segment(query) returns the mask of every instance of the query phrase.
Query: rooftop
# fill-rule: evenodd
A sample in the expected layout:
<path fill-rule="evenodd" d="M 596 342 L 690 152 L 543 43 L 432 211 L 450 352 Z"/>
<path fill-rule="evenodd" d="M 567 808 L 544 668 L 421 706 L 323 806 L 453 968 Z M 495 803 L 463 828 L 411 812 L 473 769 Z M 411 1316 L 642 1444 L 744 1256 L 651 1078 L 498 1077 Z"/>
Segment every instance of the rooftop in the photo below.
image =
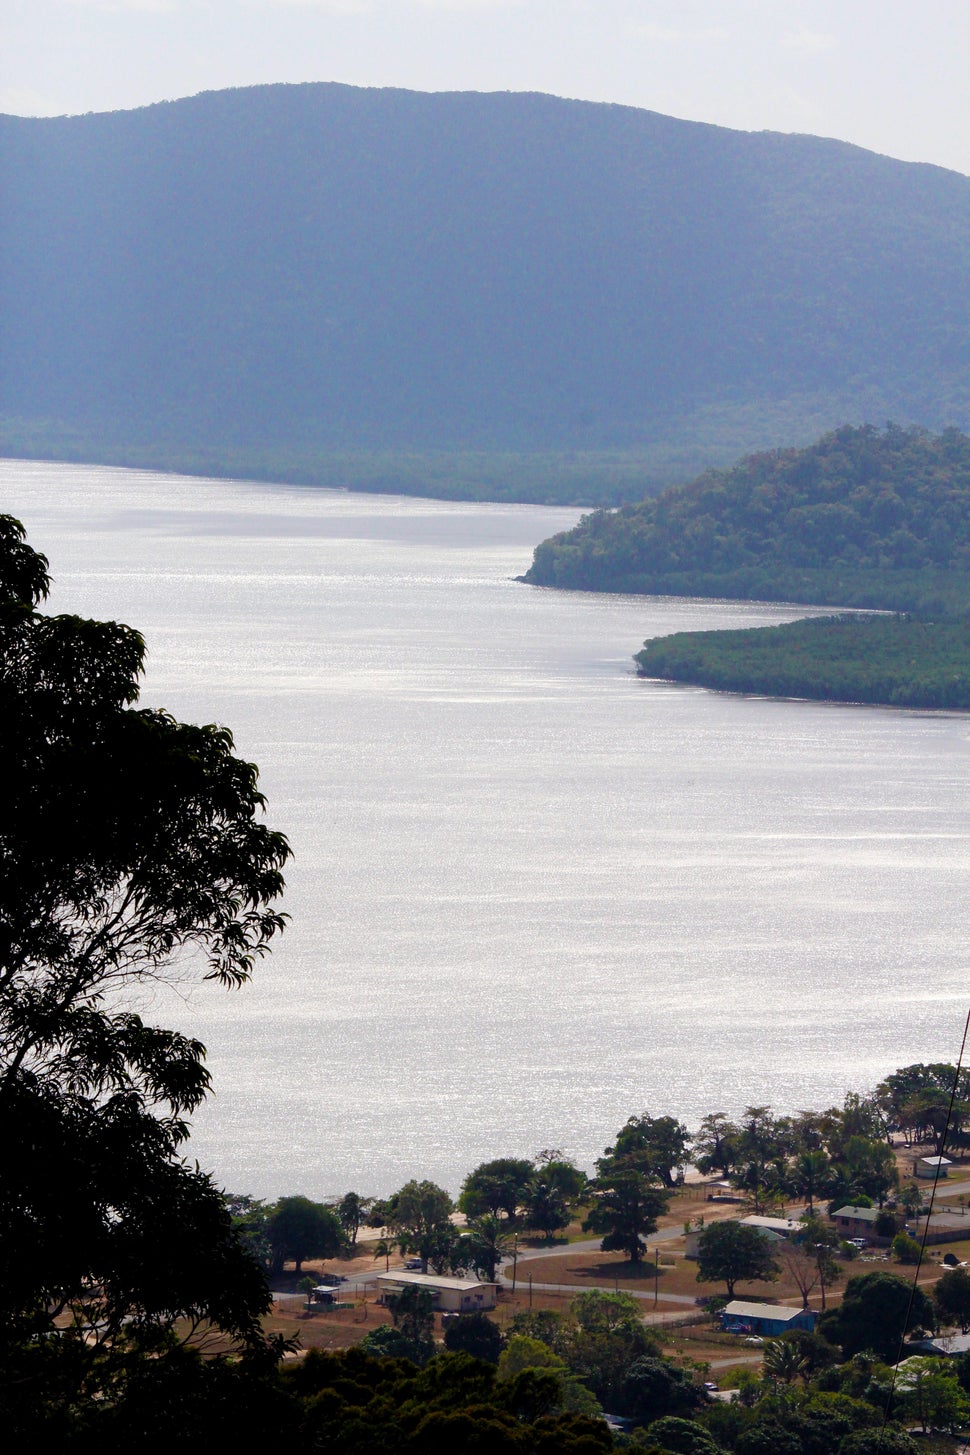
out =
<path fill-rule="evenodd" d="M 794 1219 L 755 1215 L 745 1217 L 740 1220 L 743 1225 L 787 1235 L 792 1233 L 804 1231 L 804 1223 Z"/>
<path fill-rule="evenodd" d="M 724 1314 L 730 1317 L 743 1319 L 760 1318 L 782 1321 L 788 1321 L 805 1312 L 811 1313 L 814 1311 L 788 1306 L 735 1300 L 728 1303 L 723 1310 Z"/>
<path fill-rule="evenodd" d="M 429 1288 L 444 1288 L 467 1291 L 494 1286 L 479 1280 L 470 1280 L 436 1275 L 407 1272 L 408 1271 L 392 1271 L 379 1275 L 378 1282 L 382 1283 L 391 1282 Z"/>

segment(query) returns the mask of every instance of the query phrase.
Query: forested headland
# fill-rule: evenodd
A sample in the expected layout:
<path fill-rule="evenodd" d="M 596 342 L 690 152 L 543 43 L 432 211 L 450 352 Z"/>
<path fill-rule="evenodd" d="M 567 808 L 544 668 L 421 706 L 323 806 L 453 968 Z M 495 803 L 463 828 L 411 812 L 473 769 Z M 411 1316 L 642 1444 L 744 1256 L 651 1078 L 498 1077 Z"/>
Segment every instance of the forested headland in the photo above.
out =
<path fill-rule="evenodd" d="M 746 631 L 684 633 L 648 642 L 635 658 L 640 673 L 729 690 L 930 708 L 967 708 L 970 673 L 970 438 L 953 428 L 937 434 L 889 425 L 884 428 L 843 426 L 805 449 L 782 449 L 746 457 L 729 471 L 710 471 L 688 486 L 671 488 L 655 499 L 586 516 L 576 528 L 540 544 L 525 579 L 529 583 L 588 590 L 769 600 L 876 609 L 899 614 L 881 619 L 838 617 Z"/>
<path fill-rule="evenodd" d="M 970 438 L 954 428 L 935 436 L 919 428 L 890 426 L 843 426 L 803 449 L 778 449 L 747 456 L 730 469 L 707 472 L 688 485 L 668 489 L 655 499 L 589 514 L 574 528 L 540 544 L 524 581 L 583 590 L 774 600 L 905 611 L 946 612 L 970 608 Z"/>
<path fill-rule="evenodd" d="M 854 702 L 912 708 L 970 710 L 970 620 L 925 621 L 911 617 L 843 616 L 808 619 L 779 626 L 754 629 L 678 633 L 646 642 L 635 658 L 639 675 L 673 680 L 722 690 L 778 696 Z"/>

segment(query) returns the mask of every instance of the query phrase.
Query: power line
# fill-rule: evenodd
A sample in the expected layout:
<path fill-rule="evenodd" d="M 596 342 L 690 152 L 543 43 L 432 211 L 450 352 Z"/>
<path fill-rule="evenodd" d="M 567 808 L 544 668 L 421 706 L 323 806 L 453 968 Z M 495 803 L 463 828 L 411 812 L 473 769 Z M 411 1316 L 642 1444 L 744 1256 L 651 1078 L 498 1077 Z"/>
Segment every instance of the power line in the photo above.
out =
<path fill-rule="evenodd" d="M 932 1188 L 915 1270 L 906 1314 L 900 1335 L 899 1344 L 883 1418 L 883 1429 L 887 1424 L 892 1406 L 897 1379 L 899 1365 L 916 1295 L 919 1275 L 922 1267 L 939 1180 L 940 1167 L 937 1166 Z M 941 1140 L 941 1154 L 945 1149 L 957 1095 L 970 1024 L 970 1010 L 968 1010 Z"/>

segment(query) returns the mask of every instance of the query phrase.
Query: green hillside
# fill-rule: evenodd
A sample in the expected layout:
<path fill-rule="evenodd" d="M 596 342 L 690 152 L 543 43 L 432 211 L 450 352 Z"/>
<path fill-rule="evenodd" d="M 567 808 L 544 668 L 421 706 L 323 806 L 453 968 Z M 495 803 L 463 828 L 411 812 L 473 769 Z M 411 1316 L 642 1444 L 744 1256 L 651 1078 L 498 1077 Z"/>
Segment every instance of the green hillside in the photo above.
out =
<path fill-rule="evenodd" d="M 730 470 L 709 472 L 689 485 L 668 490 L 655 499 L 585 516 L 578 526 L 538 545 L 526 582 L 585 590 L 778 600 L 935 613 L 970 611 L 970 438 L 952 428 L 938 435 L 889 425 L 884 428 L 843 426 L 807 448 L 776 450 L 744 458 Z"/>
<path fill-rule="evenodd" d="M 629 108 L 530 94 L 425 93 L 313 84 L 227 90 L 125 112 L 54 118 L 0 117 L 0 319 L 0 451 L 46 458 L 84 459 L 442 495 L 598 503 L 631 500 L 780 440 L 805 443 L 847 418 L 970 428 L 970 178 L 815 137 L 732 131 Z"/>

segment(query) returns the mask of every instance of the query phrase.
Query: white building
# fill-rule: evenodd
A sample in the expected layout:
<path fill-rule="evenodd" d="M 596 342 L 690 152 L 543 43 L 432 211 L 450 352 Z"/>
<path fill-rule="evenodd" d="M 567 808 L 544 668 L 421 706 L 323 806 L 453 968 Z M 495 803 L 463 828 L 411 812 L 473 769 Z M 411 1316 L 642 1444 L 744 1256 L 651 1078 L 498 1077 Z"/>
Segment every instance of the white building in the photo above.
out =
<path fill-rule="evenodd" d="M 464 1313 L 495 1308 L 497 1299 L 497 1284 L 435 1275 L 400 1271 L 380 1275 L 377 1281 L 381 1302 L 386 1302 L 388 1296 L 398 1295 L 407 1287 L 422 1288 L 430 1294 L 435 1311 Z"/>

